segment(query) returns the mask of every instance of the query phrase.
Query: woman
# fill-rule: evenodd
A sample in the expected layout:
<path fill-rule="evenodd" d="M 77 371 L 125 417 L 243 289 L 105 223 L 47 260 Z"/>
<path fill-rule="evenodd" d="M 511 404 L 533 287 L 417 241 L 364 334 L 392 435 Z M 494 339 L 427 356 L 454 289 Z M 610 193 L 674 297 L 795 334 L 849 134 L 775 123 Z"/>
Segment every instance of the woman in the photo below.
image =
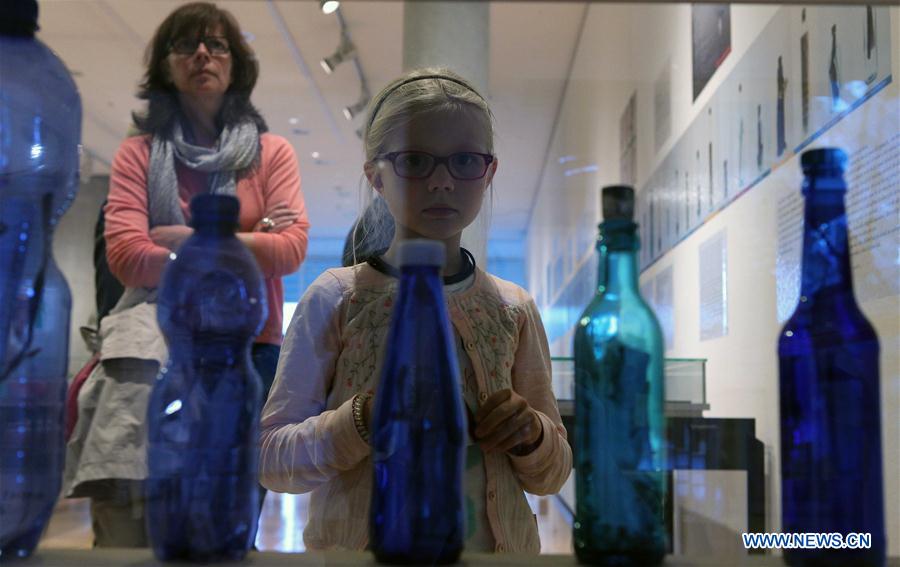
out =
<path fill-rule="evenodd" d="M 147 546 L 142 507 L 142 482 L 147 475 L 145 418 L 149 390 L 168 353 L 155 320 L 155 293 L 166 264 L 193 231 L 186 224 L 191 197 L 204 192 L 235 195 L 241 203 L 238 238 L 253 252 L 265 277 L 269 316 L 253 347 L 253 361 L 263 381 L 266 394 L 274 376 L 281 343 L 283 291 L 281 277 L 297 270 L 306 254 L 308 225 L 297 164 L 291 145 L 283 138 L 267 133 L 265 122 L 249 100 L 258 75 L 258 65 L 232 14 L 208 3 L 191 3 L 178 8 L 159 26 L 148 48 L 146 73 L 138 95 L 149 102 L 145 113 L 134 117 L 140 135 L 128 138 L 119 148 L 112 165 L 108 202 L 105 209 L 107 257 L 110 270 L 127 288 L 122 298 L 101 324 L 101 364 L 79 394 L 79 419 L 68 447 L 65 494 L 71 497 L 90 496 L 96 546 Z"/>

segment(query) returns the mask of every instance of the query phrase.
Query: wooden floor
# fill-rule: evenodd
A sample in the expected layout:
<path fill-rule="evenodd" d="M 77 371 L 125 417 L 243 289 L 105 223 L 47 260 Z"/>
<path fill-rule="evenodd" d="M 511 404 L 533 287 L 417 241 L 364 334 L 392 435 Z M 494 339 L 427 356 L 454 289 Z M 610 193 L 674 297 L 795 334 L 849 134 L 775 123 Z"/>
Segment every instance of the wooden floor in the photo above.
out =
<path fill-rule="evenodd" d="M 307 518 L 308 495 L 299 495 L 268 493 L 262 513 L 256 544 L 258 549 L 265 551 L 299 552 L 304 551 L 302 534 Z M 69 548 L 84 549 L 91 548 L 93 537 L 89 509 L 89 501 L 85 499 L 61 499 L 57 505 L 47 530 L 40 544 L 40 548 Z M 529 496 L 529 503 L 537 517 L 542 546 L 542 553 L 572 553 L 571 519 L 554 496 L 543 497 Z"/>

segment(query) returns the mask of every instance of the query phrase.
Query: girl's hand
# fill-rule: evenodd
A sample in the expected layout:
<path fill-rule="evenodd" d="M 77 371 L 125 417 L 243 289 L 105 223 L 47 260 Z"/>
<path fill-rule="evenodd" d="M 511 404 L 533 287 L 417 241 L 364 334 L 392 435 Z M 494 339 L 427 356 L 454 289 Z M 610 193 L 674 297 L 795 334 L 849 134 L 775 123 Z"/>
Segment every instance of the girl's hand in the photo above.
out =
<path fill-rule="evenodd" d="M 288 228 L 298 219 L 299 215 L 296 211 L 289 209 L 287 204 L 283 202 L 279 202 L 272 206 L 260 220 L 253 226 L 253 232 L 265 232 L 278 233 Z"/>
<path fill-rule="evenodd" d="M 193 233 L 193 229 L 184 225 L 167 225 L 163 226 L 157 226 L 150 229 L 149 234 L 150 238 L 156 245 L 167 249 L 173 252 L 177 251 L 186 239 L 190 237 Z"/>
<path fill-rule="evenodd" d="M 521 456 L 534 450 L 543 437 L 543 429 L 541 421 L 536 412 L 523 397 L 510 389 L 503 389 L 492 394 L 478 410 L 474 418 L 476 423 L 475 437 L 483 451 L 511 452 Z"/>

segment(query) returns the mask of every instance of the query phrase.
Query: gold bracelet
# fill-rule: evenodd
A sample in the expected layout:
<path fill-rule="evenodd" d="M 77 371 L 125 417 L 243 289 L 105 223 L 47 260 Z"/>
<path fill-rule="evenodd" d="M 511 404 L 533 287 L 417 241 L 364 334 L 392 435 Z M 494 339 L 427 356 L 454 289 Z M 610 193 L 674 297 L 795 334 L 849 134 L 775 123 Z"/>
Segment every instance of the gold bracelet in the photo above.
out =
<path fill-rule="evenodd" d="M 366 402 L 372 397 L 371 394 L 365 393 L 363 394 L 357 394 L 353 399 L 351 405 L 353 419 L 358 433 L 365 443 L 369 443 L 369 431 L 363 416 L 363 408 Z"/>

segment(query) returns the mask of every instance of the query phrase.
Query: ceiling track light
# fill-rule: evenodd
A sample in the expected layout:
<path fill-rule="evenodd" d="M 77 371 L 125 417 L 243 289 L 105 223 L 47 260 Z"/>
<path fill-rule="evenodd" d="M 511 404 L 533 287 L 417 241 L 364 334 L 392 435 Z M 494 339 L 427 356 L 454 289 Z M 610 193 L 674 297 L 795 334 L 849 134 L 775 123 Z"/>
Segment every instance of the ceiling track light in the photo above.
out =
<path fill-rule="evenodd" d="M 320 0 L 320 7 L 321 11 L 325 14 L 331 14 L 335 12 L 340 6 L 340 2 L 337 0 Z"/>
<path fill-rule="evenodd" d="M 342 109 L 345 118 L 350 121 L 365 111 L 370 101 L 370 93 L 364 73 L 354 45 L 350 38 L 347 25 L 337 1 L 320 0 L 320 7 L 324 13 L 334 13 L 340 28 L 341 40 L 337 50 L 331 55 L 322 59 L 320 63 L 326 74 L 332 74 L 337 66 L 344 61 L 352 59 L 357 74 L 360 82 L 360 95 L 355 103 Z M 355 132 L 360 139 L 364 136 L 363 127 L 358 127 Z"/>
<path fill-rule="evenodd" d="M 344 108 L 343 113 L 347 120 L 351 120 L 366 109 L 370 101 L 370 94 L 366 91 L 364 89 L 357 101 L 353 104 Z"/>
<path fill-rule="evenodd" d="M 324 58 L 319 62 L 326 74 L 331 74 L 338 65 L 344 61 L 352 58 L 356 56 L 356 48 L 347 36 L 342 36 L 341 42 L 335 52 L 329 56 Z"/>

